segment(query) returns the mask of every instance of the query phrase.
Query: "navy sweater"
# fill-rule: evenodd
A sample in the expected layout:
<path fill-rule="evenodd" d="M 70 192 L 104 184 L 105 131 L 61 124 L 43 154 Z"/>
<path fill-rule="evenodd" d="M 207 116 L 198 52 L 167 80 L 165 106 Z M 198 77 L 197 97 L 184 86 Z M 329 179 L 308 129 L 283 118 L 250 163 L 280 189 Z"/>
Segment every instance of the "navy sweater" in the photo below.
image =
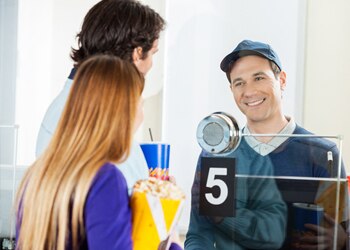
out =
<path fill-rule="evenodd" d="M 199 201 L 199 189 L 201 165 L 201 157 L 212 156 L 203 151 L 199 158 L 192 190 L 192 203 L 189 229 L 186 237 L 185 248 L 190 250 L 195 249 L 289 249 L 289 240 L 292 225 L 290 205 L 284 192 L 280 188 L 280 183 L 267 178 L 263 180 L 256 179 L 249 182 L 237 179 L 236 188 L 236 217 L 226 217 L 219 223 L 214 223 L 212 219 L 198 214 Z M 236 173 L 250 175 L 281 176 L 322 177 L 337 176 L 338 156 L 339 154 L 335 143 L 321 138 L 290 137 L 270 154 L 262 156 L 252 149 L 243 138 L 237 150 L 223 156 L 236 158 Z M 332 174 L 327 168 L 327 151 L 333 152 L 334 166 Z M 311 134 L 311 133 L 297 125 L 294 134 Z M 308 199 L 313 200 L 316 196 L 318 185 L 311 195 Z M 345 177 L 345 171 L 342 166 L 341 177 Z M 303 193 L 298 193 L 299 197 L 303 197 Z"/>

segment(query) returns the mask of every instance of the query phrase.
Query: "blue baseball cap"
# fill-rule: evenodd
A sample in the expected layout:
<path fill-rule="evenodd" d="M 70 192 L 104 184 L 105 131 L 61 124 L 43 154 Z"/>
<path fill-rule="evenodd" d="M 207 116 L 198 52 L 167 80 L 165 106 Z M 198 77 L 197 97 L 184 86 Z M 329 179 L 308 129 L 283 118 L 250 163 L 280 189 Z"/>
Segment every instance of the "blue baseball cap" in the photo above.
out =
<path fill-rule="evenodd" d="M 277 65 L 280 70 L 282 70 L 282 66 L 278 56 L 276 52 L 272 49 L 270 45 L 260 42 L 248 40 L 243 40 L 243 41 L 239 43 L 235 49 L 222 60 L 220 66 L 221 70 L 227 73 L 229 73 L 230 67 L 232 64 L 240 58 L 249 55 L 255 55 L 263 57 L 273 62 Z"/>

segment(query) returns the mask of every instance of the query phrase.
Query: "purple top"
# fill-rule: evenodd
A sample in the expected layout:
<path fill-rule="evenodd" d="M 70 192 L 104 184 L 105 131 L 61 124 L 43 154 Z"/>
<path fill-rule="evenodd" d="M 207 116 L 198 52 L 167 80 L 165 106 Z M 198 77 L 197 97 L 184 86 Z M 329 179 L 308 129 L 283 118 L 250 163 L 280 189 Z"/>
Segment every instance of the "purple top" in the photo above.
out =
<path fill-rule="evenodd" d="M 112 163 L 107 163 L 102 166 L 94 180 L 89 192 L 85 206 L 84 211 L 85 218 L 84 219 L 88 249 L 132 249 L 132 243 L 131 234 L 132 230 L 131 223 L 131 210 L 129 206 L 129 197 L 127 191 L 127 185 L 123 175 Z"/>
<path fill-rule="evenodd" d="M 93 182 L 88 194 L 84 209 L 84 221 L 86 233 L 86 241 L 81 243 L 80 249 L 88 249 L 92 250 L 97 249 L 108 249 L 112 250 L 117 249 L 121 249 L 125 250 L 132 249 L 132 242 L 131 235 L 132 231 L 131 216 L 131 210 L 129 204 L 129 198 L 127 190 L 127 185 L 123 174 L 112 163 L 105 163 L 98 172 Z M 182 248 L 176 244 L 173 243 L 170 248 L 172 250 L 181 250 Z M 72 249 L 72 245 L 68 244 L 67 249 Z M 19 227 L 16 227 L 16 235 L 18 235 Z"/>

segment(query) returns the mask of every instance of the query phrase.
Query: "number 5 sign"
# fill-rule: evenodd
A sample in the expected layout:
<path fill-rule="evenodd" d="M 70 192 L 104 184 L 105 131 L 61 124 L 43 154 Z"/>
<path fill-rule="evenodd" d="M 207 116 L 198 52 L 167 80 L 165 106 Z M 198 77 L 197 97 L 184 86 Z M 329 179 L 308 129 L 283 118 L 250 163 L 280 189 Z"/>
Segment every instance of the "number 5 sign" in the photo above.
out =
<path fill-rule="evenodd" d="M 225 217 L 234 216 L 235 214 L 235 158 L 211 157 L 202 157 L 201 160 L 200 192 L 200 198 L 199 211 L 200 215 Z"/>

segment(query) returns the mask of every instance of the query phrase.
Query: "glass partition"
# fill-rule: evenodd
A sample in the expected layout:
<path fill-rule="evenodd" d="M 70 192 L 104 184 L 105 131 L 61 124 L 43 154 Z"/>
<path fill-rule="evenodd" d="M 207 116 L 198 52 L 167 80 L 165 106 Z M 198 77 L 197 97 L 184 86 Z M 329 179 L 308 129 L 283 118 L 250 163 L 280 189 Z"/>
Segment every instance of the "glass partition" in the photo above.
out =
<path fill-rule="evenodd" d="M 187 249 L 341 249 L 345 247 L 349 238 L 347 231 L 349 218 L 348 195 L 348 188 L 345 170 L 341 159 L 342 145 L 342 136 L 320 136 L 307 134 L 275 135 L 243 134 L 236 150 L 222 154 L 211 154 L 203 152 L 200 158 L 192 191 L 192 200 L 190 224 L 185 245 Z M 258 142 L 262 140 L 269 141 L 267 145 Z"/>
<path fill-rule="evenodd" d="M 10 249 L 14 249 L 15 226 L 14 213 L 14 209 L 13 205 L 15 197 L 16 188 L 18 184 L 18 175 L 16 157 L 17 159 L 17 146 L 18 126 L 14 125 L 15 126 L 0 125 L 0 250 Z"/>

